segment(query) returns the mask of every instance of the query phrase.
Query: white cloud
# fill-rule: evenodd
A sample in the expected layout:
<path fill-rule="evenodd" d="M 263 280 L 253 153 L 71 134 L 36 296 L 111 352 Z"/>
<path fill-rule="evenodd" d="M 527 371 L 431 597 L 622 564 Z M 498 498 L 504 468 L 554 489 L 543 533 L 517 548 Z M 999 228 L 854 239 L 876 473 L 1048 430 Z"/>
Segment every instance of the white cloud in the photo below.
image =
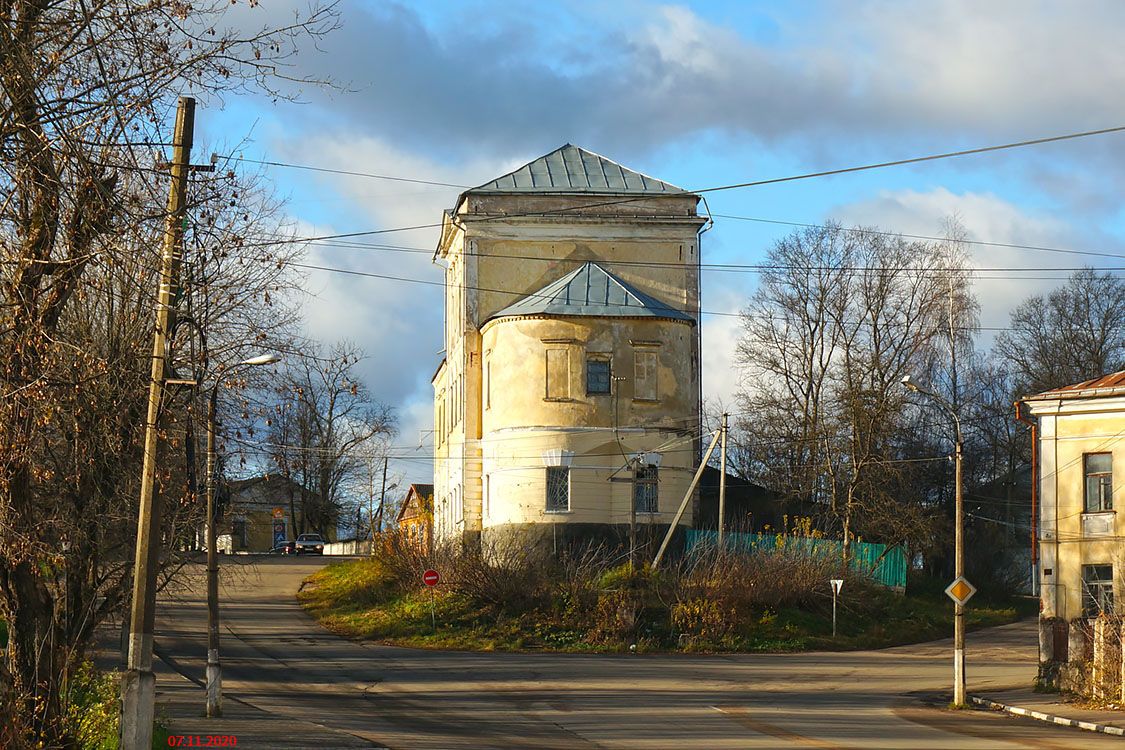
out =
<path fill-rule="evenodd" d="M 725 315 L 704 315 L 702 333 L 702 373 L 704 401 L 709 405 L 714 404 L 732 405 L 740 384 L 740 376 L 734 365 L 735 352 L 741 333 L 741 318 L 728 315 L 739 312 L 746 302 L 745 296 L 732 288 L 712 289 L 702 305 L 704 310 L 729 314 Z"/>
<path fill-rule="evenodd" d="M 894 228 L 903 233 L 942 237 L 943 222 L 950 217 L 957 217 L 971 239 L 988 242 L 1065 248 L 1082 246 L 1080 233 L 1066 223 L 1053 218 L 1031 214 L 995 195 L 982 193 L 954 193 L 942 187 L 926 192 L 909 191 L 882 192 L 875 198 L 841 206 L 835 214 L 857 225 Z M 1066 272 L 1020 273 L 1017 269 L 999 272 L 979 272 L 974 282 L 974 289 L 981 306 L 981 325 L 987 327 L 1004 327 L 1009 323 L 1009 310 L 1024 299 L 1060 285 L 1063 281 L 1043 276 L 1066 276 Z M 1091 258 L 1015 248 L 969 245 L 970 252 L 977 268 L 1025 269 L 1029 267 L 1073 267 L 1090 263 Z"/>

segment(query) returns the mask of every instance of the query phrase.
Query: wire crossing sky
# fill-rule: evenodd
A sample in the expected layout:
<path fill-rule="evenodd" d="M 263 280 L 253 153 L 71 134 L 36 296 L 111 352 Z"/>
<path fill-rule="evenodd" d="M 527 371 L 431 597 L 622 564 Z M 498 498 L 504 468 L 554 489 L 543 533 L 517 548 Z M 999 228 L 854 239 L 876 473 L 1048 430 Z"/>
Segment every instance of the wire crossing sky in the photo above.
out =
<path fill-rule="evenodd" d="M 359 0 L 342 8 L 341 29 L 298 61 L 313 76 L 332 77 L 337 89 L 303 89 L 300 106 L 242 97 L 200 106 L 198 147 L 226 155 L 228 168 L 261 169 L 288 199 L 289 239 L 308 246 L 302 269 L 308 334 L 326 341 L 348 338 L 368 351 L 360 370 L 371 390 L 396 407 L 403 425 L 398 442 L 407 446 L 432 425 L 430 377 L 440 359 L 443 319 L 442 270 L 430 264 L 443 214 L 466 186 L 482 184 L 568 142 L 675 185 L 706 191 L 704 209 L 715 222 L 701 238 L 705 398 L 732 404 L 740 376 L 731 364 L 743 309 L 756 288 L 771 245 L 794 231 L 838 223 L 847 231 L 872 231 L 924 242 L 943 241 L 952 219 L 963 230 L 981 310 L 977 346 L 987 350 L 995 333 L 1008 327 L 1010 310 L 1029 295 L 1048 292 L 1084 263 L 1120 272 L 1125 251 L 1125 223 L 1118 196 L 1125 192 L 1125 102 L 1116 96 L 1125 59 L 1118 31 L 1125 26 L 1125 6 L 1105 0 L 1074 8 L 987 3 L 859 0 L 846 10 L 833 3 L 637 2 L 608 5 L 548 2 L 525 6 L 482 0 L 401 5 Z M 428 481 L 425 461 L 400 465 L 409 481 Z"/>

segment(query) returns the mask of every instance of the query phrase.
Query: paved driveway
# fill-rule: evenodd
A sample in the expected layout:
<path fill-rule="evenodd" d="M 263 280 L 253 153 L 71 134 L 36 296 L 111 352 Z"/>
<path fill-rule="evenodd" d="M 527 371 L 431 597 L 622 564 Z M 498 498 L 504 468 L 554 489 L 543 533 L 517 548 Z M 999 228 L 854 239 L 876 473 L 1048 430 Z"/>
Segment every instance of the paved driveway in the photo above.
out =
<path fill-rule="evenodd" d="M 1033 748 L 1122 747 L 1122 740 L 975 711 L 953 712 L 925 706 L 918 696 L 948 689 L 952 674 L 950 641 L 866 652 L 715 656 L 470 653 L 414 650 L 354 642 L 328 634 L 300 609 L 293 596 L 303 578 L 324 563 L 318 558 L 243 558 L 224 568 L 222 592 L 224 692 L 273 715 L 311 722 L 394 748 L 657 748 L 808 748 L 854 750 L 870 748 Z M 1028 685 L 1034 675 L 1036 634 L 1031 622 L 969 634 L 968 643 L 970 692 Z M 157 647 L 188 675 L 203 675 L 205 618 L 199 569 L 187 588 L 170 594 L 160 608 Z"/>

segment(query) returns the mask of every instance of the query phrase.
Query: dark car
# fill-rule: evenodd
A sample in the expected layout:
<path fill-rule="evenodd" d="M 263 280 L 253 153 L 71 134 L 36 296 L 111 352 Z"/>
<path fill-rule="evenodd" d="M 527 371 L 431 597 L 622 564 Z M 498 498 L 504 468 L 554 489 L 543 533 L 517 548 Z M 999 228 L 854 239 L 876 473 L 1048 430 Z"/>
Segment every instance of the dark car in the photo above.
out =
<path fill-rule="evenodd" d="M 277 545 L 270 549 L 269 554 L 276 554 L 291 555 L 297 553 L 296 544 L 295 540 L 287 540 Z"/>
<path fill-rule="evenodd" d="M 325 541 L 320 534 L 311 533 L 307 534 L 302 534 L 297 537 L 295 544 L 295 549 L 297 554 L 310 553 L 323 554 Z"/>

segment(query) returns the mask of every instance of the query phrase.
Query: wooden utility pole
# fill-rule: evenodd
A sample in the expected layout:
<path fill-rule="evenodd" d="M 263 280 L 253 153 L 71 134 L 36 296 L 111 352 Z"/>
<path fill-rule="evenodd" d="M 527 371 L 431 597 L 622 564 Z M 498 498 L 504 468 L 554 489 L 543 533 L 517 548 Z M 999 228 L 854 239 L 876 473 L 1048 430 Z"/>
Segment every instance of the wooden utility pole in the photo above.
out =
<path fill-rule="evenodd" d="M 653 570 L 657 569 L 674 534 L 678 524 L 686 509 L 694 491 L 709 461 L 720 438 L 721 431 L 716 431 L 698 467 L 679 507 L 660 546 L 651 566 Z"/>
<path fill-rule="evenodd" d="M 377 515 L 379 532 L 381 533 L 382 529 L 385 504 L 385 498 L 387 479 L 388 461 L 388 457 L 385 456 L 382 477 L 382 486 L 378 511 Z"/>
<path fill-rule="evenodd" d="M 723 412 L 721 427 L 720 475 L 719 482 L 718 515 L 718 549 L 724 550 L 725 512 L 726 469 L 727 461 L 727 440 L 729 420 L 729 414 Z"/>
<path fill-rule="evenodd" d="M 158 437 L 157 430 L 163 397 L 166 368 L 166 340 L 172 314 L 171 306 L 178 292 L 182 234 L 194 123 L 195 99 L 180 96 L 177 111 L 172 162 L 170 168 L 172 180 L 169 194 L 153 347 L 144 446 L 129 636 L 128 667 L 122 681 L 122 711 L 120 727 L 120 747 L 124 750 L 147 750 L 151 748 L 154 713 L 155 678 L 152 669 L 152 657 L 156 584 L 161 542 L 160 535 L 161 516 L 160 499 L 154 492 Z"/>

